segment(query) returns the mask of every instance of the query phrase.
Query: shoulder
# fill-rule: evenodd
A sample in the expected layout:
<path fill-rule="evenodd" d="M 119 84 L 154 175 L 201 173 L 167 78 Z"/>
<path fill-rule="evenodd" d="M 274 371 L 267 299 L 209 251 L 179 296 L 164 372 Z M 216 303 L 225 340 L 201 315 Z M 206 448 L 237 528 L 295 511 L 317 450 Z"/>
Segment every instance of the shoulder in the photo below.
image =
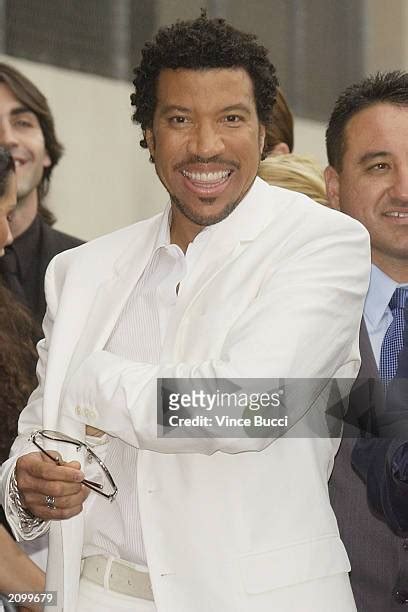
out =
<path fill-rule="evenodd" d="M 82 244 L 76 248 L 59 253 L 51 262 L 50 269 L 61 271 L 71 267 L 82 267 L 84 271 L 96 267 L 100 269 L 111 266 L 121 255 L 131 249 L 136 250 L 141 238 L 150 233 L 154 236 L 155 231 L 158 227 L 163 214 L 161 214 L 125 227 Z"/>
<path fill-rule="evenodd" d="M 302 241 L 323 237 L 330 237 L 337 243 L 337 238 L 341 241 L 343 237 L 353 235 L 363 243 L 369 245 L 369 236 L 367 230 L 361 223 L 345 214 L 319 203 L 300 193 L 269 185 L 265 181 L 258 179 L 256 185 L 258 194 L 263 201 L 263 206 L 271 207 L 270 220 L 268 228 L 269 232 L 276 233 L 278 227 L 287 236 L 297 237 Z"/>
<path fill-rule="evenodd" d="M 41 220 L 40 222 L 41 226 L 42 248 L 48 251 L 51 257 L 58 253 L 81 245 L 84 241 L 78 238 L 65 233 L 58 230 Z"/>

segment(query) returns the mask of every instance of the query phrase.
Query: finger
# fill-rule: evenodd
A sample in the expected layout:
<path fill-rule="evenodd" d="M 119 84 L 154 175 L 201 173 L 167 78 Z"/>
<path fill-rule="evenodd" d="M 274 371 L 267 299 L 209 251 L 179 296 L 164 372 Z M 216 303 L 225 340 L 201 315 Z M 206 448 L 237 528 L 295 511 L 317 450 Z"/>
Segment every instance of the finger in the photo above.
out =
<path fill-rule="evenodd" d="M 31 507 L 30 510 L 34 516 L 46 521 L 53 520 L 65 520 L 73 517 L 77 515 L 81 512 L 83 508 L 82 504 L 66 509 L 58 509 L 57 507 L 54 509 L 49 508 L 43 504 L 39 504 L 41 505 Z"/>
<path fill-rule="evenodd" d="M 58 510 L 68 510 L 82 505 L 88 494 L 85 487 L 82 487 L 77 493 L 60 497 L 51 495 L 45 495 L 37 493 L 30 494 L 29 502 L 31 507 L 36 508 L 41 507 L 51 509 L 47 504 L 51 497 L 52 503 Z"/>
<path fill-rule="evenodd" d="M 50 460 L 39 463 L 33 463 L 30 467 L 29 473 L 31 477 L 46 480 L 53 480 L 69 482 L 81 482 L 85 477 L 82 471 L 77 468 L 73 468 L 72 466 L 62 465 L 57 465 Z"/>
<path fill-rule="evenodd" d="M 77 494 L 81 491 L 82 483 L 69 483 L 61 481 L 51 481 L 35 479 L 35 480 L 25 482 L 24 486 L 22 490 L 26 503 L 30 503 L 35 502 L 36 496 L 40 496 L 43 500 L 46 495 L 57 497 L 63 497 Z"/>
<path fill-rule="evenodd" d="M 61 455 L 56 451 L 48 451 L 46 452 L 54 458 L 52 459 L 43 453 L 41 454 L 42 460 L 52 464 L 56 464 L 60 466 L 69 467 L 74 469 L 81 470 L 81 466 L 80 462 L 76 461 L 72 461 L 68 462 L 64 461 Z"/>
<path fill-rule="evenodd" d="M 75 462 L 75 467 L 69 466 L 60 466 L 55 464 L 52 460 L 42 453 L 35 452 L 23 456 L 18 459 L 16 465 L 16 477 L 19 488 L 26 481 L 27 477 L 36 478 L 44 480 L 59 480 L 69 482 L 81 482 L 84 478 L 84 474 L 77 467 Z"/>
<path fill-rule="evenodd" d="M 44 520 L 63 520 L 74 516 L 83 510 L 83 504 L 89 493 L 89 491 L 86 487 L 82 485 L 80 493 L 76 495 L 62 497 L 46 496 L 35 494 L 32 497 L 32 502 L 28 508 L 32 513 L 34 515 Z"/>
<path fill-rule="evenodd" d="M 41 455 L 42 460 L 46 462 L 50 462 L 59 465 L 63 465 L 64 463 L 63 459 L 59 452 L 51 450 L 47 450 L 42 452 Z"/>
<path fill-rule="evenodd" d="M 81 466 L 80 462 L 76 461 L 70 461 L 72 462 L 68 462 L 64 463 L 64 466 L 68 466 L 73 468 L 74 469 L 81 470 Z"/>

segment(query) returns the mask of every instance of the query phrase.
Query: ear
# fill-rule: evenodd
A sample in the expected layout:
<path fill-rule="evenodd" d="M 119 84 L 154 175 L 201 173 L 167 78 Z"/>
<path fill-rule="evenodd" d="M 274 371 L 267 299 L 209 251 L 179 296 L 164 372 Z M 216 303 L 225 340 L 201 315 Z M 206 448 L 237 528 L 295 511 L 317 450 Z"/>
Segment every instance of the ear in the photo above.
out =
<path fill-rule="evenodd" d="M 338 173 L 332 166 L 328 166 L 324 171 L 324 175 L 326 186 L 326 190 L 328 202 L 330 206 L 335 209 L 340 210 L 339 183 L 339 177 Z"/>
<path fill-rule="evenodd" d="M 43 161 L 43 168 L 47 168 L 51 166 L 51 162 L 52 163 L 49 155 L 47 151 L 45 149 L 45 153 Z"/>
<path fill-rule="evenodd" d="M 265 141 L 266 131 L 266 129 L 264 125 L 260 123 L 259 126 L 259 151 L 261 159 L 263 159 L 263 153 Z"/>
<path fill-rule="evenodd" d="M 284 142 L 280 142 L 274 146 L 268 155 L 269 156 L 281 155 L 285 154 L 289 154 L 290 152 L 289 146 Z"/>
<path fill-rule="evenodd" d="M 153 133 L 153 129 L 149 128 L 144 131 L 144 137 L 146 141 L 148 148 L 150 154 L 152 158 L 154 158 L 155 150 L 155 141 Z"/>

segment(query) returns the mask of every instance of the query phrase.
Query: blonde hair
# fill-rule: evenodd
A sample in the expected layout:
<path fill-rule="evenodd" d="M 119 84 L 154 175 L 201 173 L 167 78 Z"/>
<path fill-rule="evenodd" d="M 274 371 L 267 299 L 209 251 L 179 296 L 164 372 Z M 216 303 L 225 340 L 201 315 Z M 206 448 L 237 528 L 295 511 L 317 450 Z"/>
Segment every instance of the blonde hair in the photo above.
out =
<path fill-rule="evenodd" d="M 258 175 L 267 182 L 272 185 L 303 193 L 315 201 L 328 206 L 323 171 L 315 160 L 309 157 L 292 154 L 286 154 L 269 157 L 260 163 Z"/>

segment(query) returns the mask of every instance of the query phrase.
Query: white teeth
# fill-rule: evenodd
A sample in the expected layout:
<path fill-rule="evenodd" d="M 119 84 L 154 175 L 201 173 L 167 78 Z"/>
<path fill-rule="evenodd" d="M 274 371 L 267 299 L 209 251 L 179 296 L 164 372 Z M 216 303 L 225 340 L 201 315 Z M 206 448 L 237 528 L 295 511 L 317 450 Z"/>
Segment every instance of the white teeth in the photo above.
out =
<path fill-rule="evenodd" d="M 204 173 L 192 172 L 184 171 L 181 173 L 192 181 L 213 183 L 227 178 L 230 172 L 226 170 L 224 171 Z"/>
<path fill-rule="evenodd" d="M 14 160 L 15 167 L 17 167 L 21 166 L 21 162 L 17 160 Z"/>
<path fill-rule="evenodd" d="M 408 218 L 408 212 L 406 213 L 399 212 L 395 211 L 391 211 L 393 212 L 389 212 L 385 213 L 385 217 L 386 216 L 401 218 Z"/>

